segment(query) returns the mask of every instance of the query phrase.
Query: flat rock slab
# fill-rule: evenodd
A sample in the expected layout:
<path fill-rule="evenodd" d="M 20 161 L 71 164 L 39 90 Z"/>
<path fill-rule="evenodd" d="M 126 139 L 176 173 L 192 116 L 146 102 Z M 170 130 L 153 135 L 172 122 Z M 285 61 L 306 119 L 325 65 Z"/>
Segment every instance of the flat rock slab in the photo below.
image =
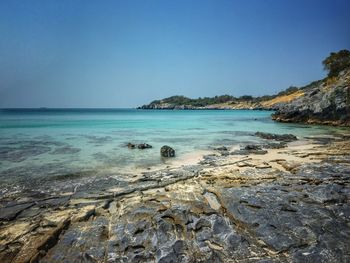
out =
<path fill-rule="evenodd" d="M 268 183 L 252 187 L 223 189 L 221 196 L 222 203 L 233 220 L 251 232 L 257 239 L 261 240 L 271 249 L 278 253 L 285 252 L 289 253 L 293 262 L 346 262 L 349 258 L 350 246 L 349 205 L 350 193 L 348 186 L 333 184 L 331 179 L 344 174 L 340 173 L 343 169 L 339 166 L 339 170 L 329 171 L 326 166 L 324 171 L 320 170 L 319 178 L 328 179 L 317 185 L 312 182 L 301 185 L 297 179 Z M 298 175 L 303 178 L 303 171 Z M 318 177 L 316 172 L 313 176 Z"/>
<path fill-rule="evenodd" d="M 50 189 L 60 185 L 54 192 L 41 193 L 37 190 L 25 193 L 19 198 L 8 198 L 0 201 L 0 262 L 8 263 L 29 262 L 217 262 L 350 262 L 350 189 L 350 167 L 348 159 L 349 146 L 343 144 L 325 148 L 323 144 L 317 151 L 301 152 L 294 149 L 288 152 L 301 162 L 297 166 L 287 160 L 289 156 L 277 154 L 275 159 L 268 162 L 262 157 L 247 157 L 215 155 L 207 155 L 199 165 L 145 172 L 137 176 L 125 174 L 104 177 L 90 176 L 68 187 L 65 183 L 52 185 Z M 317 162 L 302 162 L 301 154 L 312 155 L 322 151 Z M 282 165 L 291 165 L 294 169 L 282 169 Z M 325 151 L 329 155 L 323 157 Z"/>
<path fill-rule="evenodd" d="M 27 203 L 23 204 L 20 204 L 2 208 L 0 208 L 0 221 L 2 220 L 6 221 L 10 221 L 14 219 L 23 211 L 35 205 L 35 203 Z"/>

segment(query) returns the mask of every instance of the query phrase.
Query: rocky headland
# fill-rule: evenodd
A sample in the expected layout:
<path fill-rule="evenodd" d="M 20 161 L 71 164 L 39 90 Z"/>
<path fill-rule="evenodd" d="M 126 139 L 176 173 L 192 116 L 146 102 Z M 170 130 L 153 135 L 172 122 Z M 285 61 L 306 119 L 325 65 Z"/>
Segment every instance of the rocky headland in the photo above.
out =
<path fill-rule="evenodd" d="M 103 176 L 83 172 L 38 182 L 25 182 L 31 187 L 2 191 L 0 198 L 0 263 L 46 262 L 56 263 L 69 262 L 290 262 L 350 262 L 350 138 L 347 128 L 330 135 L 320 137 L 298 138 L 292 134 L 274 134 L 259 132 L 252 134 L 254 143 L 243 143 L 239 146 L 225 145 L 214 148 L 196 164 L 127 173 L 121 171 Z M 190 99 L 182 96 L 177 96 L 153 102 L 140 108 L 145 109 L 237 109 L 274 110 L 273 119 L 279 121 L 313 123 L 349 126 L 350 122 L 350 52 L 332 53 L 323 63 L 330 73 L 326 78 L 301 88 L 292 87 L 276 95 L 256 98 L 247 95 L 237 98 L 228 95 L 211 98 Z M 165 144 L 159 151 L 162 158 L 176 157 L 175 150 Z M 137 144 L 130 142 L 124 146 L 134 150 L 146 151 L 153 146 L 146 143 Z M 58 152 L 75 152 L 80 149 L 62 147 Z M 2 153 L 6 158 L 9 152 L 5 148 Z M 24 158 L 14 151 L 16 158 Z"/>
<path fill-rule="evenodd" d="M 350 51 L 342 50 L 336 53 L 332 53 L 323 62 L 325 69 L 329 71 L 328 76 L 321 80 L 315 81 L 303 87 L 291 87 L 275 95 L 268 95 L 260 97 L 245 96 L 235 97 L 228 95 L 218 96 L 211 98 L 204 98 L 192 99 L 182 96 L 174 96 L 160 100 L 156 100 L 146 105 L 139 107 L 139 109 L 195 110 L 235 110 L 239 109 L 252 110 L 273 110 L 276 112 L 271 115 L 273 120 L 284 122 L 299 122 L 311 124 L 320 124 L 340 126 L 350 126 Z"/>
<path fill-rule="evenodd" d="M 315 138 L 297 138 L 291 134 L 281 136 L 263 133 L 256 133 L 262 139 L 261 143 L 244 145 L 239 148 L 226 145 L 213 149 L 212 154 L 206 155 L 198 164 L 176 168 L 170 168 L 138 174 L 121 174 L 104 177 L 89 177 L 83 180 L 75 178 L 55 185 L 55 191 L 41 191 L 37 189 L 2 197 L 0 201 L 0 262 L 153 262 L 350 262 L 350 256 L 350 187 L 350 135 L 339 135 Z"/>
<path fill-rule="evenodd" d="M 300 122 L 312 124 L 323 124 L 343 126 L 350 126 L 350 69 L 343 70 L 336 76 L 328 78 L 311 85 L 304 89 L 303 95 L 287 103 L 280 105 L 277 110 L 271 117 L 275 120 L 285 122 Z"/>

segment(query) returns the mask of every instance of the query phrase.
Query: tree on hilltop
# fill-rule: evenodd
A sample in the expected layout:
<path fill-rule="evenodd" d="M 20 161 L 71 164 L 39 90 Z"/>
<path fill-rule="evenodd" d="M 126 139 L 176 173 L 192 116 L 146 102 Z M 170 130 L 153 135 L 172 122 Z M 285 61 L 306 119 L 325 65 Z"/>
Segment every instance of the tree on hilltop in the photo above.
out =
<path fill-rule="evenodd" d="M 341 50 L 338 52 L 332 52 L 322 63 L 324 67 L 324 69 L 328 71 L 328 77 L 330 77 L 337 76 L 340 72 L 346 68 L 350 67 L 350 51 L 343 49 L 345 50 Z"/>

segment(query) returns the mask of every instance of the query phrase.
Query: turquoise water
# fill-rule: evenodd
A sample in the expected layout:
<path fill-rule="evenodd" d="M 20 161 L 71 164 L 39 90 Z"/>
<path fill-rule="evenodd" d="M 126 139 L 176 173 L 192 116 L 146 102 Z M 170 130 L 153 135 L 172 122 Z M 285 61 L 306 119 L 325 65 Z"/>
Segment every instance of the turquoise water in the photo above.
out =
<path fill-rule="evenodd" d="M 19 183 L 30 180 L 62 179 L 76 173 L 98 173 L 102 171 L 106 174 L 116 173 L 126 168 L 131 169 L 151 167 L 155 165 L 168 165 L 170 161 L 165 162 L 160 157 L 159 150 L 162 145 L 171 145 L 176 151 L 176 160 L 186 159 L 188 155 L 197 151 L 207 150 L 214 146 L 227 145 L 236 145 L 259 140 L 252 135 L 257 131 L 277 133 L 292 133 L 299 136 L 317 135 L 336 131 L 336 129 L 326 127 L 277 123 L 270 119 L 271 112 L 265 111 L 226 110 L 190 111 L 168 111 L 124 109 L 43 109 L 27 110 L 0 110 L 0 184 Z M 127 142 L 140 143 L 145 142 L 152 145 L 152 149 L 139 150 L 126 148 Z"/>

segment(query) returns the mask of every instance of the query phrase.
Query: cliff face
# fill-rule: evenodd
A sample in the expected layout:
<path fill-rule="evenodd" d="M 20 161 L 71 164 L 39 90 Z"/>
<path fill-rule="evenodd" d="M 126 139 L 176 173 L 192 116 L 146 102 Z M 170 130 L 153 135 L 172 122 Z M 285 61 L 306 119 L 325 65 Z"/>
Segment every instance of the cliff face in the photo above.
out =
<path fill-rule="evenodd" d="M 273 120 L 284 122 L 299 122 L 313 124 L 322 124 L 331 125 L 350 126 L 350 67 L 339 73 L 337 76 L 328 77 L 322 80 L 316 81 L 302 88 L 295 88 L 281 92 L 277 95 L 254 98 L 250 96 L 244 96 L 239 98 L 235 98 L 227 95 L 212 98 L 196 99 L 191 99 L 181 96 L 176 96 L 156 101 L 138 108 L 143 109 L 176 109 L 183 110 L 206 109 L 237 109 L 260 110 L 273 110 L 277 111 L 272 115 Z"/>
<path fill-rule="evenodd" d="M 288 103 L 282 105 L 278 108 L 277 112 L 272 115 L 272 119 L 283 122 L 300 122 L 314 124 L 324 124 L 333 125 L 350 126 L 350 67 L 344 71 L 340 72 L 338 76 L 326 79 L 318 82 L 314 85 L 304 88 L 304 94 Z"/>

